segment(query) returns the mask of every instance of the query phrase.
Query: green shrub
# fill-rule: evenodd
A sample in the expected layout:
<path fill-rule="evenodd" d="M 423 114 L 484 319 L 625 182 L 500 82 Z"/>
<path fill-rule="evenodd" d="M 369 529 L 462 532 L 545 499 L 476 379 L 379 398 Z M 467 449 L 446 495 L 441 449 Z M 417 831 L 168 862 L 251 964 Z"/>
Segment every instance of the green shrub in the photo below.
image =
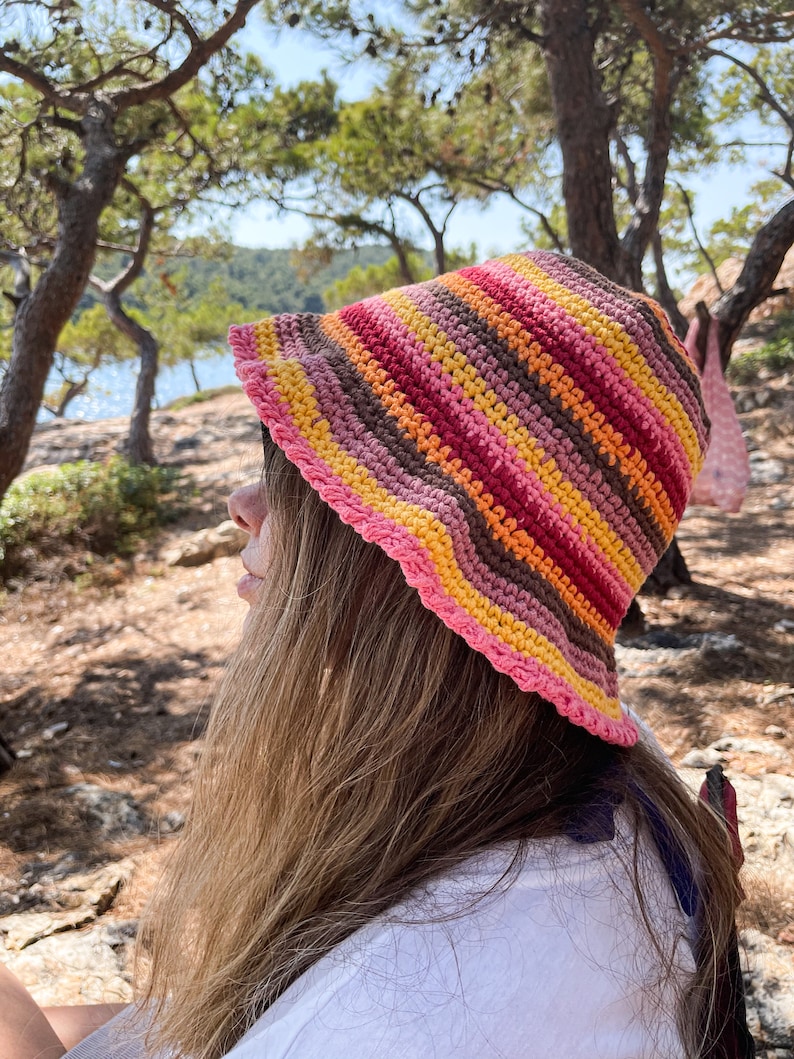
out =
<path fill-rule="evenodd" d="M 177 469 L 129 464 L 123 457 L 115 456 L 103 463 L 82 461 L 30 474 L 10 487 L 0 507 L 0 578 L 5 579 L 26 569 L 38 558 L 45 558 L 78 548 L 100 555 L 129 555 L 158 526 L 173 520 L 185 509 L 178 492 L 184 493 L 184 479 Z"/>
<path fill-rule="evenodd" d="M 740 384 L 750 384 L 756 381 L 761 368 L 773 373 L 788 371 L 794 368 L 794 313 L 789 312 L 780 315 L 777 329 L 773 338 L 758 348 L 731 358 L 726 374 L 730 381 Z"/>

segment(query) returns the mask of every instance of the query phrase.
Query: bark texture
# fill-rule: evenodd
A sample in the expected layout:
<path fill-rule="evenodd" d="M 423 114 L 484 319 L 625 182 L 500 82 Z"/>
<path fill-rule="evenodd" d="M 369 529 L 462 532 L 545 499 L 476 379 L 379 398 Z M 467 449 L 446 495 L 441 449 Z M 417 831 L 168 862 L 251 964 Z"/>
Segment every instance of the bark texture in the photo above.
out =
<path fill-rule="evenodd" d="M 155 389 L 155 382 L 159 364 L 159 346 L 152 333 L 142 325 L 127 315 L 122 307 L 119 292 L 111 291 L 104 295 L 103 300 L 109 316 L 113 323 L 136 344 L 139 352 L 140 366 L 125 453 L 132 463 L 155 464 L 155 458 L 149 429 L 151 410 Z"/>
<path fill-rule="evenodd" d="M 58 238 L 51 262 L 33 289 L 17 306 L 11 358 L 0 389 L 0 500 L 23 467 L 60 331 L 69 319 L 85 288 L 96 251 L 99 217 L 111 200 L 126 162 L 125 154 L 116 146 L 110 110 L 97 104 L 91 108 L 82 122 L 86 154 L 84 170 L 74 184 L 57 184 L 54 188 L 58 203 Z"/>
<path fill-rule="evenodd" d="M 587 4 L 582 0 L 542 0 L 539 7 L 543 39 L 543 55 L 550 87 L 557 135 L 563 160 L 563 195 L 567 214 L 570 248 L 573 255 L 587 262 L 611 279 L 621 280 L 625 270 L 613 211 L 612 192 L 612 168 L 609 153 L 612 118 L 599 83 L 594 57 L 594 35 L 588 21 Z"/>
<path fill-rule="evenodd" d="M 758 231 L 739 276 L 733 286 L 721 296 L 712 309 L 712 314 L 719 322 L 719 341 L 723 370 L 730 359 L 733 345 L 753 309 L 767 298 L 773 290 L 775 280 L 788 250 L 794 243 L 794 198 L 792 198 Z"/>

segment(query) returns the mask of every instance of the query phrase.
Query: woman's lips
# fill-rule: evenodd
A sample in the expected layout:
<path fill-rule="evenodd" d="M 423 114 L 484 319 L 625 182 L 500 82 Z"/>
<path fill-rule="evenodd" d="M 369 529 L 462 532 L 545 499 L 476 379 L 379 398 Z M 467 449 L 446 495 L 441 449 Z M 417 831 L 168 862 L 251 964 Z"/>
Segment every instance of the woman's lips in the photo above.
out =
<path fill-rule="evenodd" d="M 254 603 L 259 589 L 262 584 L 262 579 L 248 572 L 239 580 L 237 587 L 237 594 L 243 599 L 250 603 Z"/>

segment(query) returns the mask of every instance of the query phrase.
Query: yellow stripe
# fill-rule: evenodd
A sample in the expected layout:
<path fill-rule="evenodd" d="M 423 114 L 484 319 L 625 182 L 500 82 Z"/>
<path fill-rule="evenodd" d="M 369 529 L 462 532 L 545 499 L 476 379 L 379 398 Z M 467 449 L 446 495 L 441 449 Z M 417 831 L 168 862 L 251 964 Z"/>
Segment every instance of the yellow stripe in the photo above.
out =
<path fill-rule="evenodd" d="M 450 450 L 431 429 L 426 417 L 416 411 L 385 370 L 379 367 L 377 362 L 336 312 L 322 318 L 321 323 L 324 332 L 343 349 L 360 374 L 364 376 L 388 413 L 396 419 L 400 427 L 414 442 L 427 459 L 438 463 L 442 470 L 461 486 L 476 505 L 494 537 L 519 560 L 528 565 L 554 587 L 567 607 L 610 645 L 614 640 L 615 630 L 564 572 L 543 551 L 527 531 L 519 528 L 514 519 L 504 517 L 506 513 L 490 506 L 484 498 L 488 496 L 483 484 L 459 459 L 448 459 Z"/>
<path fill-rule="evenodd" d="M 567 683 L 587 702 L 609 717 L 619 720 L 621 713 L 619 703 L 605 694 L 602 688 L 581 676 L 551 642 L 480 593 L 466 580 L 456 562 L 451 538 L 436 516 L 422 507 L 395 498 L 372 477 L 366 468 L 334 441 L 328 421 L 319 412 L 311 383 L 296 360 L 278 361 L 262 348 L 259 359 L 268 361 L 271 375 L 282 400 L 293 413 L 301 433 L 319 459 L 358 496 L 366 507 L 382 514 L 392 522 L 405 528 L 415 537 L 430 557 L 444 592 L 493 636 L 520 654 L 537 659 L 548 669 Z M 526 646 L 528 641 L 533 643 L 530 651 Z"/>
<path fill-rule="evenodd" d="M 444 372 L 463 389 L 474 405 L 502 435 L 527 469 L 535 475 L 545 490 L 572 518 L 582 543 L 587 544 L 589 535 L 597 550 L 608 558 L 635 592 L 646 577 L 634 555 L 576 487 L 566 479 L 552 457 L 543 463 L 545 451 L 495 393 L 449 337 L 401 291 L 392 291 L 381 296 L 422 342 L 431 360 L 440 363 Z"/>
<path fill-rule="evenodd" d="M 603 313 L 583 297 L 569 290 L 546 274 L 543 270 L 522 255 L 509 255 L 499 259 L 515 272 L 527 278 L 538 288 L 573 317 L 586 333 L 591 335 L 605 348 L 626 374 L 655 407 L 662 411 L 667 421 L 677 434 L 692 466 L 696 465 L 700 457 L 700 448 L 693 425 L 677 396 L 669 391 L 654 374 L 634 341 L 619 323 Z"/>
<path fill-rule="evenodd" d="M 612 457 L 622 472 L 638 490 L 667 540 L 671 540 L 677 520 L 671 504 L 660 481 L 649 471 L 645 459 L 637 449 L 632 449 L 580 389 L 575 386 L 573 381 L 553 359 L 500 305 L 473 282 L 465 278 L 459 273 L 451 273 L 437 278 L 437 282 L 445 284 L 458 297 L 465 301 L 508 345 L 520 361 L 526 361 L 530 368 L 583 426 L 601 451 Z"/>

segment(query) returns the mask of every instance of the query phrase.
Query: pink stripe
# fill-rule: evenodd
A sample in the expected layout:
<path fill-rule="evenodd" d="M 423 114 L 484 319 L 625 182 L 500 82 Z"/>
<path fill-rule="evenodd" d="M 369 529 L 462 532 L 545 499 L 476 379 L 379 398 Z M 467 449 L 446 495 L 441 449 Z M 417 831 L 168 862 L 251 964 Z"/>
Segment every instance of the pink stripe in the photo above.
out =
<path fill-rule="evenodd" d="M 627 715 L 614 721 L 587 703 L 564 680 L 533 657 L 520 654 L 492 635 L 445 593 L 430 559 L 414 536 L 365 506 L 360 498 L 321 461 L 290 418 L 288 406 L 280 401 L 278 393 L 265 365 L 257 361 L 253 336 L 243 334 L 243 328 L 235 328 L 230 334 L 237 370 L 245 391 L 276 442 L 325 501 L 366 540 L 376 542 L 392 558 L 399 562 L 408 583 L 417 589 L 424 604 L 436 613 L 447 626 L 462 636 L 472 648 L 484 654 L 495 668 L 511 677 L 523 690 L 536 692 L 555 705 L 559 712 L 595 735 L 619 745 L 632 745 L 637 739 L 637 728 Z M 617 699 L 616 674 L 611 674 L 606 694 Z"/>
<path fill-rule="evenodd" d="M 316 386 L 318 398 L 322 398 L 321 412 L 329 423 L 334 440 L 361 464 L 388 493 L 413 505 L 420 504 L 444 525 L 452 540 L 455 559 L 464 577 L 485 597 L 530 626 L 539 629 L 579 673 L 595 683 L 608 683 L 610 671 L 591 651 L 572 643 L 558 618 L 531 594 L 516 591 L 516 586 L 498 575 L 481 560 L 470 537 L 468 523 L 457 503 L 441 487 L 414 476 L 402 468 L 395 456 L 374 435 L 368 434 L 360 439 L 351 434 L 349 423 L 360 418 L 329 363 L 323 358 L 314 358 L 310 366 L 304 365 L 309 381 Z M 567 605 L 561 601 L 561 607 L 568 610 Z"/>
<path fill-rule="evenodd" d="M 564 477 L 574 485 L 609 526 L 619 522 L 621 529 L 620 537 L 646 572 L 656 565 L 658 556 L 651 543 L 622 499 L 607 482 L 600 470 L 587 464 L 578 451 L 572 438 L 541 406 L 542 394 L 532 394 L 503 380 L 492 353 L 443 302 L 439 301 L 429 287 L 412 288 L 411 296 L 422 309 L 438 323 L 460 351 L 477 366 L 480 375 L 534 438 L 543 438 L 543 453 L 553 458 Z"/>
<path fill-rule="evenodd" d="M 675 395 L 685 410 L 701 449 L 707 444 L 702 421 L 702 412 L 696 396 L 686 383 L 684 376 L 676 370 L 669 358 L 659 347 L 659 342 L 651 324 L 642 313 L 641 308 L 653 316 L 651 308 L 643 303 L 635 301 L 630 293 L 619 288 L 615 291 L 596 285 L 572 268 L 565 259 L 544 255 L 543 270 L 558 282 L 584 297 L 605 315 L 615 320 L 633 339 L 650 367 L 669 392 Z M 668 340 L 671 350 L 680 356 L 682 369 L 685 363 L 683 348 L 678 349 L 673 341 Z M 685 458 L 684 474 L 692 475 L 689 461 Z M 656 323 L 661 334 L 662 322 Z"/>
<path fill-rule="evenodd" d="M 570 514 L 555 514 L 560 503 L 549 494 L 536 475 L 523 466 L 518 455 L 498 429 L 474 405 L 465 392 L 417 342 L 406 325 L 388 305 L 376 298 L 341 312 L 346 324 L 361 340 L 419 412 L 427 419 L 444 444 L 449 444 L 466 465 L 549 556 L 582 591 L 609 623 L 618 625 L 631 598 L 631 590 L 619 572 L 587 534 L 583 542 Z M 417 389 L 417 368 L 421 369 L 423 388 Z"/>
<path fill-rule="evenodd" d="M 625 442 L 639 451 L 656 479 L 667 484 L 666 492 L 674 509 L 680 517 L 688 492 L 688 483 L 682 483 L 679 474 L 670 477 L 671 461 L 675 450 L 677 468 L 689 465 L 680 440 L 662 413 L 624 372 L 611 354 L 552 298 L 526 282 L 504 263 L 495 260 L 487 268 L 479 266 L 463 269 L 462 274 L 510 312 L 545 349 L 605 416 L 607 422 L 620 432 Z"/>

